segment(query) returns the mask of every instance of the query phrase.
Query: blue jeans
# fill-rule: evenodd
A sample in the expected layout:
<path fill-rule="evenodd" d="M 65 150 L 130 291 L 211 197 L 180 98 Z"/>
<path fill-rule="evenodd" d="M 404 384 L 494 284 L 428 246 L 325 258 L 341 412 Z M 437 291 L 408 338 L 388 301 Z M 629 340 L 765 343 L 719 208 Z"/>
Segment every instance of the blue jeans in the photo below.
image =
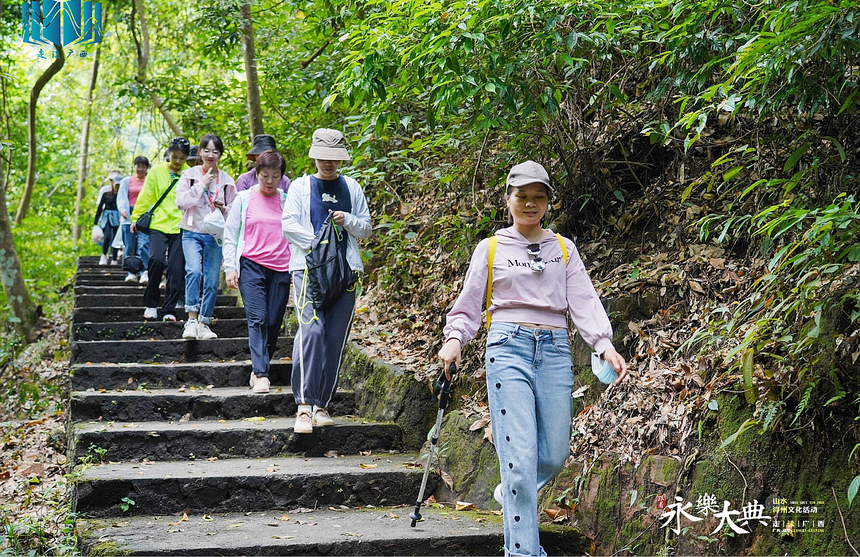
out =
<path fill-rule="evenodd" d="M 212 235 L 183 230 L 182 235 L 182 245 L 185 261 L 185 311 L 198 313 L 198 321 L 210 324 L 213 313 L 220 281 L 220 272 L 222 260 L 222 250 Z M 201 304 L 201 281 L 203 294 Z"/>
<path fill-rule="evenodd" d="M 126 251 L 125 256 L 130 256 L 139 255 L 143 263 L 144 269 L 147 269 L 149 260 L 149 235 L 142 233 L 131 233 L 130 228 L 130 224 L 121 224 L 123 241 Z M 136 253 L 132 253 L 131 246 L 135 236 L 137 240 L 137 248 Z"/>
<path fill-rule="evenodd" d="M 489 330 L 486 351 L 486 375 L 493 436 L 500 463 L 503 496 L 505 549 L 505 556 L 531 556 L 546 555 L 539 541 L 537 513 L 537 492 L 561 471 L 568 456 L 572 421 L 571 394 L 573 383 L 572 361 L 567 330 L 534 329 L 511 323 L 493 322 Z"/>

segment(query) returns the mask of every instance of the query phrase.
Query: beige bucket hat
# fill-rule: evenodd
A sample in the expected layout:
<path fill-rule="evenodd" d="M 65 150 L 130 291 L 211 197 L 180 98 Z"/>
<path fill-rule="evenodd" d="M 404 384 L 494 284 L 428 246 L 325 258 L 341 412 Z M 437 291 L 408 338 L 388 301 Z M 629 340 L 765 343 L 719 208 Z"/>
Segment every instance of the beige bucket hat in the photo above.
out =
<path fill-rule="evenodd" d="M 351 159 L 350 155 L 347 149 L 346 141 L 342 133 L 338 130 L 323 128 L 319 128 L 313 132 L 312 143 L 308 155 L 310 158 L 318 160 L 330 160 L 347 161 Z"/>

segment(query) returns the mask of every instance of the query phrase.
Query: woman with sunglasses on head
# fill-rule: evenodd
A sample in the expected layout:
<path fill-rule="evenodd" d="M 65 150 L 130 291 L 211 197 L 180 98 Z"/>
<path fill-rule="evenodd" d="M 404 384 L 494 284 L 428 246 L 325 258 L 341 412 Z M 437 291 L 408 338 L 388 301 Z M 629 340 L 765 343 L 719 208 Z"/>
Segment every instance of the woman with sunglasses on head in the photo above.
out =
<path fill-rule="evenodd" d="M 214 237 L 204 231 L 204 221 L 211 212 L 220 211 L 225 218 L 236 195 L 236 189 L 232 177 L 217 167 L 223 151 L 223 143 L 217 135 L 210 133 L 201 138 L 197 152 L 202 164 L 186 169 L 182 174 L 177 186 L 176 205 L 183 213 L 180 224 L 185 264 L 185 309 L 188 317 L 181 336 L 186 339 L 210 340 L 218 337 L 209 327 L 212 319 L 219 285 L 223 250 Z"/>
<path fill-rule="evenodd" d="M 449 314 L 444 329 L 445 342 L 438 355 L 447 371 L 452 362 L 460 367 L 461 345 L 475 336 L 482 322 L 482 304 L 486 298 L 488 330 L 485 367 L 493 435 L 501 472 L 501 481 L 493 495 L 504 508 L 505 556 L 546 556 L 538 537 L 537 492 L 562 470 L 569 453 L 572 416 L 571 399 L 573 376 L 566 315 L 570 316 L 584 340 L 614 368 L 618 375 L 617 384 L 627 376 L 626 360 L 613 348 L 611 324 L 572 241 L 541 227 L 552 191 L 549 177 L 542 165 L 529 160 L 512 168 L 507 177 L 505 198 L 512 226 L 498 231 L 494 238 L 481 241 L 474 251 L 461 293 Z"/>
<path fill-rule="evenodd" d="M 160 298 L 159 286 L 163 273 L 167 272 L 167 282 L 164 303 L 161 310 L 161 316 L 164 321 L 175 321 L 175 307 L 184 291 L 184 258 L 181 243 L 181 230 L 179 226 L 182 214 L 176 205 L 176 186 L 190 151 L 190 145 L 186 138 L 178 137 L 171 140 L 167 150 L 167 162 L 155 165 L 147 174 L 142 188 L 130 217 L 132 234 L 137 232 L 136 220 L 158 203 L 152 215 L 149 234 L 150 242 L 150 255 L 147 270 L 149 280 L 144 293 L 145 319 L 156 319 L 159 315 L 158 306 Z"/>

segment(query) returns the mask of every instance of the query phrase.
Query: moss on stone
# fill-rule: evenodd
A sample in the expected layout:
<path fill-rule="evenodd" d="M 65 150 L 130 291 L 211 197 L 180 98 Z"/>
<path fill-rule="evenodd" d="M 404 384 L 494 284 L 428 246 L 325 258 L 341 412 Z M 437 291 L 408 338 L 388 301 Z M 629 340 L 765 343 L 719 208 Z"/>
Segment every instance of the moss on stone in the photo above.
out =
<path fill-rule="evenodd" d="M 446 415 L 438 445 L 442 448 L 439 463 L 440 467 L 451 476 L 454 492 L 481 508 L 498 509 L 499 507 L 492 497 L 493 490 L 500 481 L 500 472 L 494 446 L 483 438 L 483 430 L 472 431 L 468 429 L 475 418 L 468 418 L 461 412 L 456 410 Z M 424 451 L 429 450 L 429 444 L 424 446 Z"/>
<path fill-rule="evenodd" d="M 377 421 L 395 423 L 403 429 L 406 446 L 413 449 L 421 446 L 434 422 L 438 405 L 432 401 L 430 387 L 415 380 L 413 375 L 402 368 L 369 358 L 357 347 L 349 346 L 344 357 L 341 373 L 341 382 L 343 387 L 351 387 L 355 393 L 356 413 L 360 416 Z"/>

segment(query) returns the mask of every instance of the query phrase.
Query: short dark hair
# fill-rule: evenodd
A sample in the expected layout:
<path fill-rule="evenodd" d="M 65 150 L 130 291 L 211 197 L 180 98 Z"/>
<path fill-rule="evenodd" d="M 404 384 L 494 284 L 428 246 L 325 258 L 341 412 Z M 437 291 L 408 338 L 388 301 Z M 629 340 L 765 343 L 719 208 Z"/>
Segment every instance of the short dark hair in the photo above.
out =
<path fill-rule="evenodd" d="M 138 156 L 134 159 L 133 164 L 133 166 L 142 165 L 144 165 L 149 168 L 151 166 L 149 161 L 147 157 L 143 156 Z"/>
<path fill-rule="evenodd" d="M 186 138 L 180 137 L 176 137 L 171 140 L 167 150 L 166 156 L 169 156 L 169 153 L 173 151 L 180 151 L 187 157 L 190 152 L 190 144 Z"/>
<path fill-rule="evenodd" d="M 223 144 L 220 138 L 216 134 L 212 133 L 207 133 L 201 137 L 198 148 L 198 157 L 202 156 L 202 152 L 210 142 L 214 143 L 216 149 L 219 153 L 223 153 Z"/>
<path fill-rule="evenodd" d="M 260 169 L 264 168 L 275 169 L 279 169 L 282 175 L 285 173 L 286 167 L 286 163 L 284 158 L 278 151 L 268 150 L 257 156 L 255 163 L 255 173 L 259 173 Z"/>

